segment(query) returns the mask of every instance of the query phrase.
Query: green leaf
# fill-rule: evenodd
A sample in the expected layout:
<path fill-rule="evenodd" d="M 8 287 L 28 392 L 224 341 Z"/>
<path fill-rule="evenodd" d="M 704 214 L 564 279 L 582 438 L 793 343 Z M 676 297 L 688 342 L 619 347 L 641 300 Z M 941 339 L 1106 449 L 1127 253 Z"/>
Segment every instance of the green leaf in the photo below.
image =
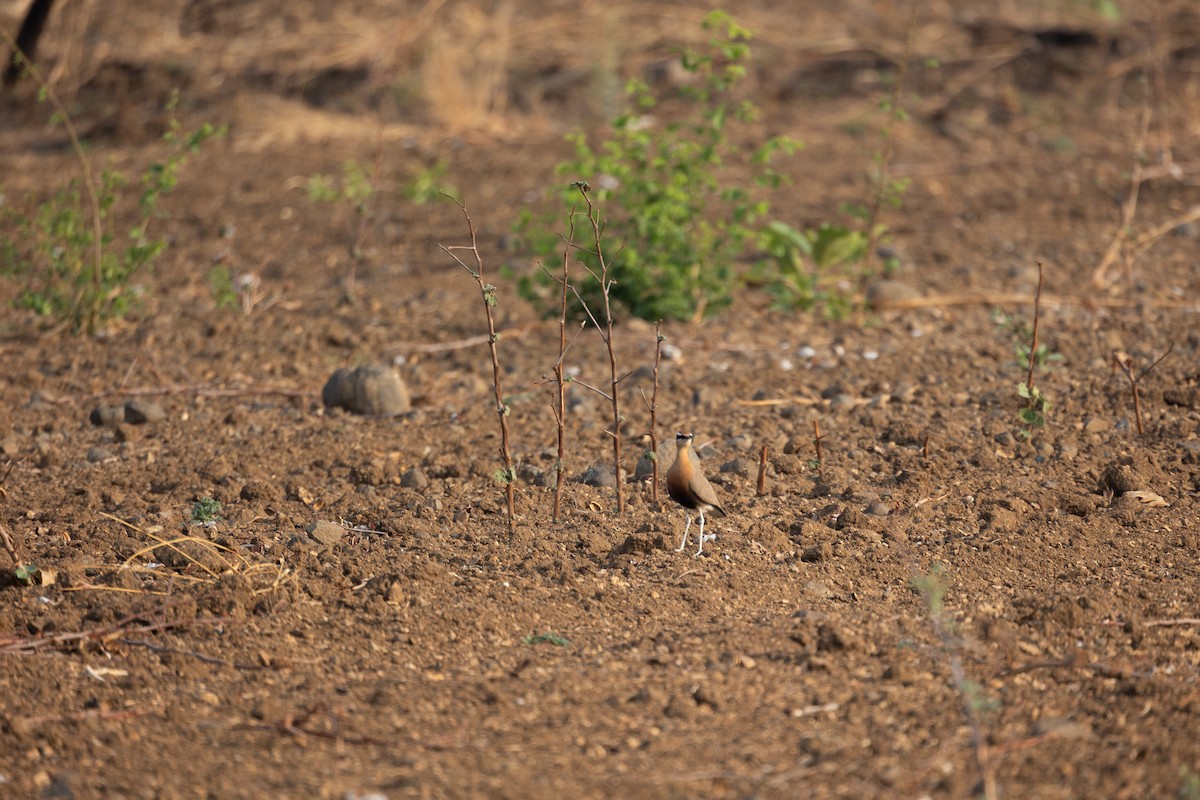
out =
<path fill-rule="evenodd" d="M 553 632 L 546 632 L 541 634 L 526 636 L 521 639 L 522 643 L 530 646 L 542 643 L 549 643 L 558 646 L 565 646 L 570 644 L 569 640 Z"/>
<path fill-rule="evenodd" d="M 20 565 L 14 571 L 14 578 L 20 583 L 24 585 L 30 585 L 40 576 L 40 568 L 35 565 Z"/>

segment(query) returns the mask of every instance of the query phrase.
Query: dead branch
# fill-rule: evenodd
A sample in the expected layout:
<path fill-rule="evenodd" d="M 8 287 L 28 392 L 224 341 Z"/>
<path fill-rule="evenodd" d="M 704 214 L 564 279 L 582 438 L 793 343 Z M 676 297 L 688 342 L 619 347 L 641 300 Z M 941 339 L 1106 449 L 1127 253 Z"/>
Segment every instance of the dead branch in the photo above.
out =
<path fill-rule="evenodd" d="M 504 401 L 501 384 L 501 371 L 497 345 L 500 338 L 496 331 L 493 309 L 497 302 L 495 285 L 484 283 L 483 271 L 484 267 L 477 241 L 477 230 L 464 205 L 454 199 L 465 219 L 470 240 L 470 245 L 448 246 L 438 244 L 440 248 L 466 270 L 478 284 L 483 302 L 488 329 L 488 342 L 493 368 L 493 387 L 501 434 L 501 444 L 499 450 L 503 466 L 501 476 L 505 489 L 509 534 L 515 535 L 515 485 L 516 477 L 510 448 L 508 418 L 511 409 Z M 476 268 L 469 267 L 455 252 L 460 250 L 472 253 Z"/>

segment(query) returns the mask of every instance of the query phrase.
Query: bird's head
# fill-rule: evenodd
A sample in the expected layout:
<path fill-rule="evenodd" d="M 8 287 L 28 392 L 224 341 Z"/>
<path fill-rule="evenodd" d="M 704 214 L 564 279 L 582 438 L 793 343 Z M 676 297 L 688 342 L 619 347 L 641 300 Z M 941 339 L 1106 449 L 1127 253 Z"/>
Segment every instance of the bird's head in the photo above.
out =
<path fill-rule="evenodd" d="M 685 432 L 676 432 L 676 443 L 678 448 L 681 449 L 687 448 L 695 436 L 691 433 Z"/>

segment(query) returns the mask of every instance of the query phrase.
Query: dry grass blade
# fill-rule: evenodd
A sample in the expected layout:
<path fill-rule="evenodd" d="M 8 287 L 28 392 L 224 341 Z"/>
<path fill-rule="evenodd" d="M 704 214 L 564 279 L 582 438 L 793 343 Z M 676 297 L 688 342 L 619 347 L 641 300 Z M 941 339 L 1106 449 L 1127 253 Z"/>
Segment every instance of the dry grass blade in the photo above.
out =
<path fill-rule="evenodd" d="M 85 570 L 105 570 L 134 575 L 148 583 L 166 578 L 175 583 L 182 581 L 200 585 L 211 585 L 225 575 L 239 575 L 253 579 L 252 595 L 257 596 L 273 593 L 294 579 L 293 573 L 280 562 L 255 561 L 232 548 L 200 537 L 185 534 L 166 538 L 108 513 L 100 512 L 103 517 L 112 520 L 154 541 L 129 555 L 120 565 L 86 567 Z M 92 590 L 165 595 L 172 592 L 145 585 L 140 587 L 116 586 L 104 586 L 88 583 L 66 589 L 70 591 Z M 179 557 L 179 562 L 174 569 L 165 569 L 133 563 L 163 548 Z"/>

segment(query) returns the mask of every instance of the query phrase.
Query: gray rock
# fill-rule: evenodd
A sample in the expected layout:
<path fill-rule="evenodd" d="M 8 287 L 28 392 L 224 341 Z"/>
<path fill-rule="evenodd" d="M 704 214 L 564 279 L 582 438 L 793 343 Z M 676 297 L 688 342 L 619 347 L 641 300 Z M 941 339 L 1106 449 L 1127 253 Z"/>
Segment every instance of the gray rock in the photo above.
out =
<path fill-rule="evenodd" d="M 660 479 L 664 477 L 674 459 L 676 447 L 673 437 L 659 443 L 656 456 L 659 468 Z M 649 481 L 653 474 L 653 460 L 648 456 L 649 449 L 639 456 L 635 469 L 635 481 Z"/>
<path fill-rule="evenodd" d="M 143 400 L 131 400 L 124 405 L 124 421 L 136 425 L 162 421 L 167 416 L 162 406 L 154 402 Z"/>
<path fill-rule="evenodd" d="M 757 463 L 747 459 L 738 457 L 726 462 L 721 466 L 719 471 L 722 473 L 730 473 L 742 477 L 749 477 L 752 473 L 756 473 L 758 467 Z"/>
<path fill-rule="evenodd" d="M 90 421 L 93 425 L 102 426 L 117 427 L 125 421 L 125 407 L 120 405 L 101 405 L 94 409 L 89 416 Z"/>
<path fill-rule="evenodd" d="M 527 463 L 522 463 L 517 468 L 516 472 L 519 479 L 529 484 L 542 487 L 550 485 L 551 480 L 547 472 L 534 465 Z"/>
<path fill-rule="evenodd" d="M 93 463 L 98 463 L 106 460 L 112 457 L 111 452 L 103 447 L 94 447 L 88 450 L 86 457 L 87 461 Z"/>
<path fill-rule="evenodd" d="M 345 530 L 339 525 L 332 522 L 322 520 L 312 522 L 307 525 L 305 529 L 308 534 L 314 539 L 320 543 L 327 546 L 331 546 L 337 543 L 345 535 Z"/>
<path fill-rule="evenodd" d="M 615 480 L 612 468 L 607 465 L 594 465 L 586 470 L 580 478 L 580 482 L 589 486 L 604 488 L 611 488 L 615 486 Z"/>
<path fill-rule="evenodd" d="M 400 479 L 400 487 L 412 489 L 419 491 L 423 490 L 429 485 L 429 480 L 423 471 L 418 467 L 412 467 L 403 473 Z"/>
<path fill-rule="evenodd" d="M 804 549 L 801 556 L 801 560 L 807 563 L 816 563 L 832 559 L 832 547 L 827 541 L 822 543 L 810 546 Z"/>
<path fill-rule="evenodd" d="M 341 368 L 334 372 L 322 390 L 322 401 L 328 407 L 339 407 L 356 414 L 371 415 L 394 415 L 406 413 L 411 410 L 411 401 L 408 389 L 396 370 L 388 366 L 378 365 L 364 365 L 353 369 Z"/>

